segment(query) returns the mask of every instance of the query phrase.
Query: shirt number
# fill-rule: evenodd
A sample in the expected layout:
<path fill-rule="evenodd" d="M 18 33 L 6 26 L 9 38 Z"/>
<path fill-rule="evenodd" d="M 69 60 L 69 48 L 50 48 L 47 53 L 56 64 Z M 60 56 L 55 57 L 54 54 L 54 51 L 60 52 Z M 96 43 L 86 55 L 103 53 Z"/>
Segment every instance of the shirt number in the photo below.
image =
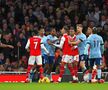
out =
<path fill-rule="evenodd" d="M 94 39 L 94 46 L 95 48 L 99 46 L 99 41 L 97 40 L 95 41 Z"/>
<path fill-rule="evenodd" d="M 37 47 L 38 42 L 34 42 L 34 46 L 35 44 L 34 49 L 38 48 Z"/>

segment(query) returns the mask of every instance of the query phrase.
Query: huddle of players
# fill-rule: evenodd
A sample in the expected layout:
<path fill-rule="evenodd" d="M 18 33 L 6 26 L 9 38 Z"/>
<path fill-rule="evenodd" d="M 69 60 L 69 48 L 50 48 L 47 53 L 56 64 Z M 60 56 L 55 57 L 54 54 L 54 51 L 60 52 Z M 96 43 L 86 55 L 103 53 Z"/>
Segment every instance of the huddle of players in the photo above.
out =
<path fill-rule="evenodd" d="M 98 35 L 96 34 L 97 30 L 96 28 L 91 28 L 90 27 L 91 31 L 89 29 L 89 31 L 91 35 L 87 38 L 86 39 L 86 35 L 82 33 L 83 28 L 82 24 L 77 24 L 76 28 L 77 32 L 76 33 L 73 27 L 64 26 L 61 30 L 61 32 L 62 36 L 59 44 L 56 43 L 57 39 L 58 40 L 55 36 L 54 38 L 54 31 L 52 31 L 52 35 L 49 35 L 49 40 L 48 38 L 46 39 L 44 38 L 47 43 L 49 46 L 50 51 L 46 49 L 49 49 L 47 48 L 45 43 L 43 39 L 37 36 L 34 36 L 29 39 L 27 43 L 26 48 L 27 50 L 30 46 L 30 57 L 28 62 L 27 77 L 28 79 L 29 77 L 30 71 L 32 68 L 35 62 L 36 62 L 38 67 L 39 67 L 40 77 L 40 79 L 44 78 L 44 77 L 43 73 L 47 71 L 48 74 L 50 74 L 52 66 L 52 63 L 46 64 L 45 68 L 46 68 L 49 70 L 43 70 L 42 63 L 42 55 L 46 60 L 49 59 L 53 60 L 54 58 L 55 57 L 49 57 L 51 53 L 52 53 L 52 56 L 54 56 L 52 52 L 50 50 L 54 50 L 55 47 L 62 49 L 62 54 L 63 54 L 60 66 L 60 72 L 59 77 L 57 82 L 61 82 L 62 77 L 64 73 L 65 68 L 64 68 L 67 63 L 67 65 L 73 78 L 73 82 L 78 82 L 78 74 L 77 76 L 78 68 L 78 63 L 81 68 L 84 75 L 88 73 L 88 71 L 85 65 L 86 56 L 89 55 L 90 66 L 89 73 L 89 80 L 91 83 L 92 77 L 92 69 L 95 63 L 97 66 L 97 75 L 98 81 L 100 84 L 103 80 L 101 78 L 101 70 L 100 66 L 101 64 L 101 60 L 102 56 L 101 56 L 104 50 L 103 42 L 102 38 Z M 42 54 L 41 56 L 41 47 L 45 52 L 47 54 Z M 45 62 L 54 62 L 49 60 Z M 50 39 L 53 38 L 52 40 Z M 89 50 L 89 54 L 88 52 Z M 48 68 L 49 66 L 49 69 Z"/>

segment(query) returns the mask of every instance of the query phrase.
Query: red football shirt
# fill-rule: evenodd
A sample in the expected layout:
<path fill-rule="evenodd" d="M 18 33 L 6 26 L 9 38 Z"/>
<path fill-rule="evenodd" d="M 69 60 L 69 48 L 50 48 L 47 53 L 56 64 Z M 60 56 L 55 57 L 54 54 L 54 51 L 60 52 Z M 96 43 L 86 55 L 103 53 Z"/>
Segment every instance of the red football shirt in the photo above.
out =
<path fill-rule="evenodd" d="M 68 42 L 69 37 L 68 39 L 69 36 L 66 34 L 65 35 L 64 33 L 63 38 L 65 38 L 65 39 L 62 49 L 63 55 L 71 55 L 72 51 L 72 47 Z"/>
<path fill-rule="evenodd" d="M 40 38 L 36 36 L 34 37 L 32 37 L 28 40 L 30 40 L 30 55 L 32 56 L 36 56 L 41 55 L 41 38 Z"/>

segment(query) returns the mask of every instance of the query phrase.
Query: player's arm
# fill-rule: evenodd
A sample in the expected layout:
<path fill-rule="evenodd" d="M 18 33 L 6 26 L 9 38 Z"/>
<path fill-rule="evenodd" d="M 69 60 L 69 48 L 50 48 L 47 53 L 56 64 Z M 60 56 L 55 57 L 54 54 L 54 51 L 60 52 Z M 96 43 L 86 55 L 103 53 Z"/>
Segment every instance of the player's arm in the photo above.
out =
<path fill-rule="evenodd" d="M 102 37 L 101 39 L 101 43 L 100 44 L 101 46 L 100 47 L 102 55 L 103 55 L 104 51 L 104 43 Z"/>
<path fill-rule="evenodd" d="M 46 48 L 42 41 L 41 42 L 41 48 L 44 49 L 47 54 L 49 54 L 49 52 Z"/>
<path fill-rule="evenodd" d="M 85 48 L 84 53 L 86 55 L 88 55 L 88 51 L 90 46 L 91 45 L 87 43 Z"/>
<path fill-rule="evenodd" d="M 88 51 L 90 47 L 90 42 L 89 37 L 86 42 L 86 44 L 84 52 L 85 55 L 88 55 Z"/>
<path fill-rule="evenodd" d="M 63 36 L 60 41 L 60 44 L 53 44 L 55 47 L 62 48 L 64 43 L 65 39 Z"/>
<path fill-rule="evenodd" d="M 30 42 L 29 38 L 25 47 L 26 50 L 29 51 Z"/>
<path fill-rule="evenodd" d="M 51 42 L 54 43 L 55 43 L 59 41 L 59 39 L 56 39 Z"/>
<path fill-rule="evenodd" d="M 72 45 L 77 45 L 83 41 L 83 40 L 80 39 L 76 41 L 72 41 L 68 40 L 68 43 Z"/>
<path fill-rule="evenodd" d="M 49 54 L 49 52 L 44 45 L 44 44 L 41 43 L 41 48 L 44 49 L 47 54 Z"/>
<path fill-rule="evenodd" d="M 54 39 L 56 39 L 51 42 L 53 43 L 58 43 L 59 41 L 59 37 L 58 39 L 55 35 Z"/>

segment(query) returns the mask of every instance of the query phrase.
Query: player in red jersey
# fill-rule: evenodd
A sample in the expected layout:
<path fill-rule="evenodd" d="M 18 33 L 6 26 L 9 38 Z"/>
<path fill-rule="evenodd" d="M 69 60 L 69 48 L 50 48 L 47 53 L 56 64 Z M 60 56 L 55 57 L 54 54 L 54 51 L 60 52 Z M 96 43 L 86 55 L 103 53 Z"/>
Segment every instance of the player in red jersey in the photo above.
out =
<path fill-rule="evenodd" d="M 73 69 L 75 73 L 75 75 L 77 79 L 78 82 L 78 73 L 77 75 L 78 70 L 78 66 L 79 58 L 79 54 L 77 45 L 73 45 L 75 46 L 72 46 L 72 59 Z M 70 34 L 69 39 L 71 41 L 76 41 L 76 37 L 74 28 L 72 27 L 70 27 L 69 36 Z"/>
<path fill-rule="evenodd" d="M 60 68 L 60 72 L 59 77 L 57 82 L 61 82 L 61 80 L 65 70 L 64 66 L 67 64 L 68 67 L 73 78 L 73 80 L 76 80 L 75 73 L 72 67 L 72 46 L 68 44 L 68 41 L 69 37 L 68 39 L 69 35 L 69 27 L 65 26 L 64 26 L 61 31 L 61 32 L 63 35 L 61 38 L 60 44 L 56 44 L 50 43 L 51 44 L 62 49 L 63 56 L 62 57 Z"/>
<path fill-rule="evenodd" d="M 36 61 L 36 63 L 39 68 L 40 75 L 40 79 L 42 79 L 44 77 L 43 74 L 42 60 L 41 52 L 41 48 L 43 48 L 48 54 L 49 52 L 48 51 L 44 46 L 44 44 L 42 44 L 42 41 L 40 37 L 36 36 L 35 32 L 33 36 L 34 37 L 29 38 L 27 43 L 25 49 L 30 49 L 30 56 L 28 62 L 27 75 L 27 82 L 31 81 L 30 80 L 30 71 L 31 71 L 34 64 Z"/>

